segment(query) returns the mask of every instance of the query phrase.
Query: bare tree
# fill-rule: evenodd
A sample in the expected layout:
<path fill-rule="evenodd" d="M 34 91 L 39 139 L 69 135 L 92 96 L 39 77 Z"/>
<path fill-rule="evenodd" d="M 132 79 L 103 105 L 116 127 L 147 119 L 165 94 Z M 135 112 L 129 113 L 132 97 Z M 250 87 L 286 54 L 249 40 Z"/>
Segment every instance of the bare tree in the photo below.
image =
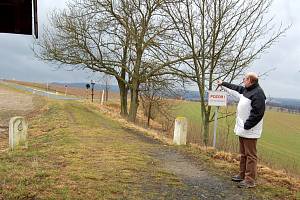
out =
<path fill-rule="evenodd" d="M 45 33 L 35 49 L 37 56 L 43 60 L 60 64 L 60 67 L 66 66 L 72 70 L 90 69 L 90 70 L 104 73 L 112 76 L 116 78 L 120 90 L 121 110 L 121 115 L 128 116 L 127 105 L 128 84 L 129 78 L 127 74 L 129 59 L 130 39 L 129 34 L 125 31 L 116 23 L 108 17 L 96 10 L 92 10 L 90 4 L 98 1 L 88 0 L 75 0 L 71 3 L 69 3 L 67 8 L 59 12 L 55 10 L 50 17 L 51 23 L 50 27 L 45 28 Z"/>
<path fill-rule="evenodd" d="M 174 35 L 174 42 L 177 43 L 174 54 L 179 57 L 184 57 L 191 54 L 192 59 L 184 61 L 186 66 L 172 69 L 177 73 L 188 78 L 197 84 L 200 93 L 201 109 L 204 137 L 204 142 L 207 146 L 209 131 L 209 123 L 211 120 L 211 107 L 207 105 L 205 99 L 207 91 L 214 89 L 214 82 L 219 79 L 225 80 L 231 82 L 241 75 L 253 60 L 259 58 L 259 55 L 267 49 L 288 29 L 280 26 L 276 31 L 272 19 L 266 19 L 266 15 L 271 4 L 272 0 L 179 0 L 171 3 L 166 6 L 166 10 L 176 29 L 176 35 Z"/>
<path fill-rule="evenodd" d="M 87 68 L 98 72 L 102 72 L 115 77 L 119 85 L 121 102 L 121 114 L 127 117 L 127 95 L 129 89 L 131 96 L 129 115 L 130 121 L 135 121 L 138 107 L 138 94 L 140 84 L 145 82 L 152 77 L 167 73 L 166 67 L 183 59 L 175 59 L 167 53 L 172 49 L 172 45 L 166 42 L 171 36 L 170 21 L 165 17 L 163 8 L 167 2 L 163 0 L 74 0 L 68 4 L 68 8 L 60 12 L 53 12 L 51 19 L 51 29 L 49 27 L 39 45 L 40 48 L 36 51 L 39 57 L 44 60 L 70 66 L 73 69 L 83 69 Z"/>
<path fill-rule="evenodd" d="M 99 9 L 115 20 L 130 36 L 130 53 L 128 66 L 129 70 L 127 72 L 130 79 L 128 83 L 128 86 L 130 90 L 131 97 L 129 115 L 129 119 L 135 122 L 137 110 L 139 105 L 138 101 L 140 84 L 144 83 L 154 77 L 162 76 L 170 73 L 167 68 L 176 63 L 183 61 L 186 58 L 176 58 L 168 53 L 173 49 L 172 43 L 168 42 L 173 34 L 173 26 L 168 19 L 163 8 L 164 8 L 169 1 L 161 0 L 121 0 L 117 1 L 108 0 L 104 1 L 97 1 L 96 6 L 93 10 Z"/>
<path fill-rule="evenodd" d="M 141 84 L 140 92 L 139 94 L 141 101 L 144 114 L 147 118 L 147 126 L 150 127 L 150 119 L 154 120 L 155 118 L 159 117 L 167 119 L 173 118 L 173 104 L 168 101 L 167 98 L 174 97 L 178 96 L 179 87 L 183 87 L 179 84 L 183 82 L 175 77 L 169 76 L 161 76 L 159 77 L 155 77 L 154 76 L 155 80 L 151 79 L 145 83 Z"/>

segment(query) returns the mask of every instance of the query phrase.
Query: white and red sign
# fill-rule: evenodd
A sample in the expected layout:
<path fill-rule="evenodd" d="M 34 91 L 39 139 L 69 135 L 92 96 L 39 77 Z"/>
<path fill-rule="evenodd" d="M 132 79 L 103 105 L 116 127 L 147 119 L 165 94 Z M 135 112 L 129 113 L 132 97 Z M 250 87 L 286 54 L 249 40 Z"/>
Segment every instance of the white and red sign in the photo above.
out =
<path fill-rule="evenodd" d="M 209 91 L 208 94 L 208 105 L 211 106 L 226 106 L 227 104 L 227 93 L 223 91 Z"/>

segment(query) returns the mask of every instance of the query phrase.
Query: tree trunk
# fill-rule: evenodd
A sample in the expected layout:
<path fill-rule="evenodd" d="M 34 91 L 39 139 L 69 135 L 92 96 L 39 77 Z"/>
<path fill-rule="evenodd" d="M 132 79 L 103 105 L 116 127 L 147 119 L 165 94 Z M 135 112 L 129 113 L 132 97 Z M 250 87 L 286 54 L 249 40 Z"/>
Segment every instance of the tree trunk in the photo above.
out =
<path fill-rule="evenodd" d="M 150 125 L 150 121 L 151 115 L 152 103 L 150 99 L 148 110 L 148 114 L 147 123 L 148 128 Z"/>
<path fill-rule="evenodd" d="M 202 85 L 198 83 L 199 92 L 200 94 L 201 110 L 201 114 L 203 133 L 203 141 L 206 147 L 207 146 L 208 146 L 209 128 L 209 121 L 210 109 L 207 108 L 205 104 L 205 91 L 203 82 Z"/>
<path fill-rule="evenodd" d="M 120 110 L 121 110 L 120 112 L 121 116 L 126 117 L 128 116 L 127 105 L 127 101 L 128 89 L 126 87 L 125 83 L 122 81 L 118 81 L 118 83 L 120 94 Z"/>
<path fill-rule="evenodd" d="M 204 139 L 203 137 L 203 141 L 206 147 L 207 145 L 208 147 L 209 130 L 209 120 L 207 116 L 205 114 L 205 118 L 202 120 L 203 124 L 203 135 Z"/>
<path fill-rule="evenodd" d="M 129 114 L 129 121 L 134 122 L 136 121 L 137 112 L 138 108 L 138 87 L 139 87 L 138 83 L 135 82 L 134 84 L 133 82 L 133 86 L 131 90 L 130 89 L 131 93 L 131 98 Z"/>

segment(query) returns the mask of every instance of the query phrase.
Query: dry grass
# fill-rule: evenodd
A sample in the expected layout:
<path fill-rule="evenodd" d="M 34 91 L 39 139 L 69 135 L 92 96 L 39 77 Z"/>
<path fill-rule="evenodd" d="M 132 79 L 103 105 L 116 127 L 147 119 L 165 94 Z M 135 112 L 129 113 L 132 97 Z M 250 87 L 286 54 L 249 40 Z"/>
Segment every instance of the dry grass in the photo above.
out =
<path fill-rule="evenodd" d="M 262 188 L 258 189 L 258 192 L 264 193 L 266 189 L 272 191 L 275 193 L 289 193 L 286 191 L 291 191 L 291 195 L 287 199 L 292 198 L 296 199 L 299 194 L 300 188 L 300 179 L 285 172 L 280 170 L 272 169 L 266 166 L 262 165 L 258 165 L 258 184 L 262 185 Z M 199 150 L 204 155 L 208 156 L 214 164 L 213 165 L 217 168 L 223 171 L 228 175 L 228 171 L 235 172 L 233 171 L 238 171 L 238 167 L 240 158 L 237 153 L 233 153 L 222 151 L 218 151 L 211 147 L 200 146 L 199 144 L 194 144 L 190 144 L 191 148 Z M 172 137 L 167 134 L 163 134 L 159 131 L 151 129 L 143 128 L 137 125 L 133 124 L 122 118 L 116 108 L 111 112 L 109 105 L 103 106 L 96 105 L 100 110 L 119 122 L 133 129 L 149 134 L 155 138 L 172 145 Z M 192 152 L 188 149 L 189 153 Z M 285 199 L 284 197 L 281 198 Z"/>
<path fill-rule="evenodd" d="M 300 139 L 299 135 L 300 131 L 300 115 L 281 112 L 277 112 L 273 110 L 268 110 L 265 115 L 264 120 L 264 125 L 262 137 L 258 142 L 258 147 L 259 161 L 264 164 L 278 170 L 283 169 L 289 173 L 292 174 L 300 175 Z M 178 108 L 175 114 L 187 117 L 188 119 L 188 141 L 192 143 L 203 145 L 203 139 L 201 131 L 201 121 L 200 106 L 198 102 L 176 101 Z M 232 152 L 238 152 L 238 142 L 237 138 L 233 132 L 235 121 L 235 115 L 218 120 L 217 141 L 217 148 L 220 150 Z M 235 106 L 229 106 L 221 109 L 219 115 L 220 116 L 227 111 L 230 112 L 235 112 Z M 209 144 L 212 144 L 213 123 L 212 122 L 210 127 Z"/>
<path fill-rule="evenodd" d="M 262 165 L 258 165 L 258 184 L 265 185 L 271 185 L 275 187 L 286 188 L 292 192 L 294 197 L 296 198 L 296 195 L 299 195 L 300 187 L 300 178 L 291 175 L 281 170 L 275 170 L 266 166 Z M 208 156 L 214 160 L 214 164 L 217 168 L 221 169 L 225 172 L 232 171 L 238 171 L 239 162 L 240 158 L 238 154 L 221 151 L 217 151 L 217 150 L 211 147 L 206 147 L 200 146 L 196 144 L 191 144 L 192 148 L 198 149 L 201 152 Z"/>
<path fill-rule="evenodd" d="M 117 198 L 123 195 L 128 196 L 124 190 L 128 189 L 119 183 L 135 184 L 141 182 L 139 176 L 151 173 L 150 169 L 144 165 L 151 161 L 134 153 L 132 148 L 143 144 L 126 145 L 129 136 L 123 137 L 124 132 L 119 130 L 119 124 L 146 134 L 150 134 L 156 139 L 172 144 L 171 136 L 159 131 L 140 127 L 127 121 L 120 117 L 118 107 L 115 102 L 102 106 L 86 101 L 82 104 L 72 104 L 66 105 L 54 103 L 47 104 L 40 116 L 33 115 L 30 131 L 32 150 L 25 152 L 21 151 L 11 154 L 0 155 L 1 162 L 5 164 L 0 166 L 0 176 L 2 180 L 0 197 L 7 195 L 12 198 L 35 198 L 39 197 L 43 199 L 62 197 L 68 198 L 75 197 L 87 197 L 94 198 L 100 194 L 110 198 Z M 281 171 L 276 171 L 264 166 L 259 166 L 259 181 L 260 186 L 257 191 L 263 193 L 273 192 L 285 195 L 289 193 L 288 197 L 298 198 L 300 187 L 298 178 L 292 177 Z M 228 172 L 236 172 L 238 165 L 238 156 L 225 152 L 219 152 L 212 148 L 208 148 L 197 145 L 192 145 L 184 150 L 195 156 L 200 154 L 207 156 L 207 161 L 212 162 L 214 167 L 222 171 L 228 176 Z M 109 122 L 107 129 L 87 129 L 87 127 L 101 124 L 105 127 L 104 121 Z M 123 139 L 112 147 L 107 149 L 103 146 L 99 146 L 99 141 L 105 145 L 110 144 L 118 138 Z M 91 167 L 95 167 L 100 163 L 104 164 L 104 169 L 100 171 L 85 171 Z M 139 197 L 143 191 L 138 186 L 137 189 L 129 192 L 134 197 Z M 162 178 L 157 175 L 152 175 L 158 179 L 167 182 L 172 182 L 169 178 L 175 178 L 168 175 Z M 121 153 L 120 159 L 111 159 L 115 153 Z M 114 180 L 108 180 L 105 174 L 113 174 Z M 104 120 L 102 115 L 106 116 L 118 122 Z M 128 161 L 127 151 L 133 152 L 132 156 Z M 112 166 L 124 166 L 124 168 L 111 169 Z M 96 185 L 100 182 L 107 182 L 107 185 Z M 101 155 L 107 153 L 100 159 L 94 155 Z M 137 174 L 137 170 L 142 170 L 143 174 Z M 119 149 L 126 146 L 126 152 Z M 99 115 L 98 109 L 104 114 Z M 121 169 L 123 176 L 119 177 Z"/>
<path fill-rule="evenodd" d="M 46 110 L 30 120 L 29 135 L 29 149 L 10 152 L 5 152 L 0 155 L 0 199 L 122 199 L 157 199 L 172 196 L 172 191 L 180 189 L 183 185 L 180 180 L 160 167 L 155 159 L 146 154 L 152 148 L 158 148 L 154 145 L 137 139 L 135 135 L 128 132 L 119 123 L 109 119 L 98 112 L 90 103 L 64 102 L 50 101 Z"/>

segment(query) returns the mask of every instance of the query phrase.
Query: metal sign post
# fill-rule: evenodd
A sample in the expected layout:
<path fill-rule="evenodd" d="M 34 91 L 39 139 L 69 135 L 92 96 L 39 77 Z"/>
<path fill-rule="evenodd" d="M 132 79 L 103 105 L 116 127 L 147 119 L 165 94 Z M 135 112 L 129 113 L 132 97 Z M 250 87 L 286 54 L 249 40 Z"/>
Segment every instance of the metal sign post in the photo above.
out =
<path fill-rule="evenodd" d="M 67 95 L 67 91 L 68 85 L 65 85 L 65 97 Z"/>
<path fill-rule="evenodd" d="M 94 87 L 95 83 L 92 79 L 91 82 L 91 89 L 92 95 L 91 93 L 92 97 L 92 101 L 93 103 L 94 95 Z"/>
<path fill-rule="evenodd" d="M 217 128 L 218 118 L 218 114 L 219 106 L 217 106 L 215 110 L 214 122 L 214 126 L 213 141 L 213 146 L 215 149 L 216 145 L 216 134 Z"/>
<path fill-rule="evenodd" d="M 89 94 L 90 84 L 86 84 L 86 99 L 89 99 Z"/>
<path fill-rule="evenodd" d="M 216 145 L 216 137 L 217 127 L 218 115 L 218 111 L 220 106 L 226 106 L 227 104 L 227 93 L 222 91 L 209 91 L 208 96 L 208 105 L 211 106 L 216 106 L 214 120 L 214 127 L 213 142 L 213 146 L 215 149 Z"/>

